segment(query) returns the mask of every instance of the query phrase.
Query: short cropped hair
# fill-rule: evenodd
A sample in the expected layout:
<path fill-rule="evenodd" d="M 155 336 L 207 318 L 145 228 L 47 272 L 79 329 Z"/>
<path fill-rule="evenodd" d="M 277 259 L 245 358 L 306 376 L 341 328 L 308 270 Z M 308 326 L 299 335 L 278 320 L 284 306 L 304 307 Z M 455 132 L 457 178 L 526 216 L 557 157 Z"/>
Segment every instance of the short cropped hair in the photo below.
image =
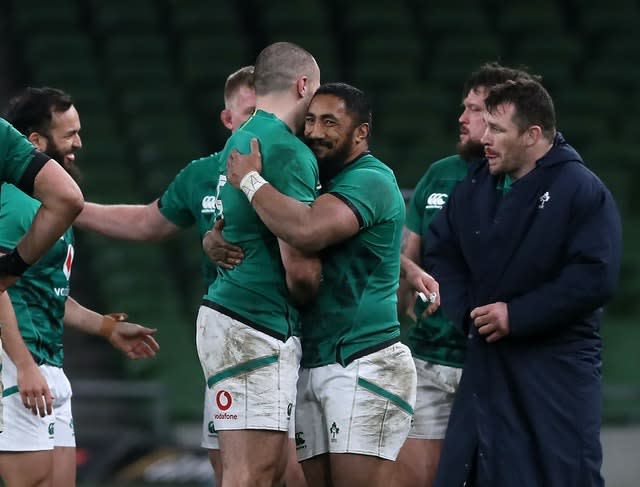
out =
<path fill-rule="evenodd" d="M 25 136 L 29 136 L 31 133 L 36 132 L 42 135 L 48 136 L 53 112 L 65 112 L 74 104 L 71 96 L 61 90 L 55 88 L 45 87 L 40 88 L 28 87 L 22 92 L 14 97 L 10 100 L 5 118 L 10 123 Z"/>
<path fill-rule="evenodd" d="M 241 68 L 230 74 L 225 81 L 224 90 L 224 98 L 225 104 L 228 104 L 231 97 L 242 87 L 254 88 L 254 66 L 250 65 Z"/>
<path fill-rule="evenodd" d="M 358 125 L 366 123 L 369 124 L 369 133 L 371 133 L 372 123 L 372 110 L 370 101 L 367 95 L 361 90 L 349 84 L 340 82 L 322 84 L 316 92 L 314 96 L 321 95 L 332 95 L 344 101 L 346 110 Z"/>
<path fill-rule="evenodd" d="M 310 53 L 298 45 L 287 42 L 278 42 L 268 46 L 258 55 L 255 65 L 255 81 L 256 95 L 261 96 L 276 92 L 288 90 L 293 82 L 300 77 L 311 75 L 316 64 L 315 60 Z"/>
<path fill-rule="evenodd" d="M 540 126 L 544 137 L 550 141 L 555 137 L 555 110 L 553 100 L 545 88 L 535 80 L 520 79 L 518 80 L 510 80 L 491 88 L 485 101 L 485 105 L 488 112 L 493 113 L 499 105 L 512 104 L 514 108 L 513 122 L 518 126 L 521 133 L 531 126 L 536 125 Z"/>
<path fill-rule="evenodd" d="M 512 68 L 500 65 L 499 63 L 494 61 L 485 63 L 472 73 L 464 84 L 462 97 L 465 98 L 471 90 L 477 90 L 482 87 L 489 89 L 496 85 L 504 83 L 509 80 L 526 79 L 532 79 L 540 82 L 542 77 L 528 73 L 524 68 Z"/>

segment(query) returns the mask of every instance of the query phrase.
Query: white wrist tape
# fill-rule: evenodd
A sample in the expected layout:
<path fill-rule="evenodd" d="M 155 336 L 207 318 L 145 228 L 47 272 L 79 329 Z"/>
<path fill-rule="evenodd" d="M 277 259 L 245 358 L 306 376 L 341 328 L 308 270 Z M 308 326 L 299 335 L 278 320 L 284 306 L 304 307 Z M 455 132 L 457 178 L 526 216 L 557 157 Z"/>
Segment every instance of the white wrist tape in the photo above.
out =
<path fill-rule="evenodd" d="M 268 183 L 258 172 L 254 170 L 246 174 L 242 179 L 240 183 L 240 188 L 244 193 L 250 203 L 251 203 L 254 196 L 258 189 L 264 185 Z"/>

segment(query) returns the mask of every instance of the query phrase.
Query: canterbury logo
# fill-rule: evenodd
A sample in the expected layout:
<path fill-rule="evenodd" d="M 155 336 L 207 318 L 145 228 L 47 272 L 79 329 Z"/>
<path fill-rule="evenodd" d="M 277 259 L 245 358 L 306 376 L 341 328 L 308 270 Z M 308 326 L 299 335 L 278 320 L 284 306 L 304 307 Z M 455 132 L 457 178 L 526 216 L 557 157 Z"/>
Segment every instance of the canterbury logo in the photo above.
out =
<path fill-rule="evenodd" d="M 447 199 L 448 195 L 444 193 L 433 193 L 428 196 L 427 200 L 426 209 L 433 209 L 435 208 L 440 209 L 445 203 Z"/>
<path fill-rule="evenodd" d="M 74 256 L 74 250 L 73 245 L 69 244 L 67 249 L 67 253 L 63 266 L 63 272 L 68 281 L 70 278 L 72 267 Z"/>
<path fill-rule="evenodd" d="M 202 208 L 201 213 L 212 213 L 215 211 L 217 198 L 214 196 L 205 196 L 202 200 Z"/>

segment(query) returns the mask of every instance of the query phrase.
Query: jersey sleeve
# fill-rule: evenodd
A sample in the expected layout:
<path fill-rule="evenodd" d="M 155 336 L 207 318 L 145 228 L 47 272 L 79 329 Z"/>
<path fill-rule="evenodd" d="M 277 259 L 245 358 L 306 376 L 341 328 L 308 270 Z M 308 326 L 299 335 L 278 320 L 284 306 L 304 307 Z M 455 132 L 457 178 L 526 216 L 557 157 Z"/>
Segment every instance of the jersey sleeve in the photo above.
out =
<path fill-rule="evenodd" d="M 5 183 L 0 187 L 0 251 L 5 253 L 13 249 L 31 225 L 33 214 L 25 210 L 25 205 L 21 204 L 24 200 L 24 194 L 11 194 L 14 193 L 22 193 L 15 186 Z"/>
<path fill-rule="evenodd" d="M 0 177 L 2 181 L 14 184 L 30 195 L 33 190 L 33 182 L 36 175 L 42 167 L 50 158 L 33 147 L 31 143 L 19 132 L 10 124 L 5 120 L 0 118 Z"/>
<path fill-rule="evenodd" d="M 336 185 L 332 187 L 330 193 L 340 199 L 352 209 L 358 219 L 361 228 L 369 227 L 376 223 L 389 201 L 394 201 L 394 194 L 397 190 L 389 178 L 379 171 L 367 168 L 352 171 Z"/>
<path fill-rule="evenodd" d="M 194 169 L 194 161 L 180 171 L 169 185 L 159 200 L 158 205 L 160 213 L 168 220 L 179 227 L 187 227 L 195 223 L 195 218 L 192 212 L 190 202 L 190 187 L 194 182 L 191 176 Z"/>
<path fill-rule="evenodd" d="M 415 188 L 407 209 L 405 225 L 410 231 L 420 235 L 422 231 L 423 221 L 425 210 L 426 193 L 431 174 L 430 175 L 431 168 L 421 178 Z"/>

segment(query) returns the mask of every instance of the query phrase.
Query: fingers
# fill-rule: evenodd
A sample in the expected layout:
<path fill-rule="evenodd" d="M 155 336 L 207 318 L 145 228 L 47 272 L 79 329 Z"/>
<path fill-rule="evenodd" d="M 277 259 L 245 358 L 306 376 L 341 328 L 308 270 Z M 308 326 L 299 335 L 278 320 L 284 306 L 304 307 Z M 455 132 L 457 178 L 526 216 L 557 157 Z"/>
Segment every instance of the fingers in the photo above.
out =
<path fill-rule="evenodd" d="M 33 391 L 21 393 L 23 405 L 28 409 L 30 409 L 33 415 L 43 417 L 52 414 L 53 402 L 53 397 L 47 385 L 37 392 Z"/>
<path fill-rule="evenodd" d="M 251 148 L 251 154 L 260 156 L 259 146 L 259 142 L 257 138 L 252 138 L 250 142 Z"/>

